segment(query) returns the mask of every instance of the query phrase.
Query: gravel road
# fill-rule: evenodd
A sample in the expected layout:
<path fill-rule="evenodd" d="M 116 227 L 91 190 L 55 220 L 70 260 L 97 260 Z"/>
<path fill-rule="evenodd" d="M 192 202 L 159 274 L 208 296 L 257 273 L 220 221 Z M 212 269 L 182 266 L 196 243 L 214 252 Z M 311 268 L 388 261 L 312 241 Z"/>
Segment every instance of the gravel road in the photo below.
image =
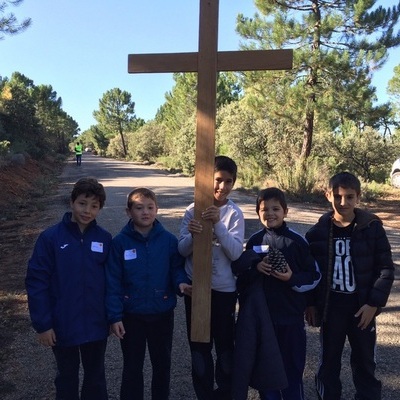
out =
<path fill-rule="evenodd" d="M 98 219 L 99 223 L 115 235 L 127 221 L 125 210 L 126 196 L 133 187 L 145 186 L 154 190 L 159 200 L 159 218 L 166 228 L 177 235 L 182 215 L 186 206 L 193 201 L 193 179 L 176 175 L 172 175 L 152 167 L 101 158 L 89 153 L 84 153 L 81 167 L 77 167 L 73 160 L 69 161 L 62 174 L 59 192 L 51 206 L 58 217 L 52 222 L 56 222 L 68 208 L 69 195 L 73 184 L 82 176 L 94 176 L 106 187 L 107 199 L 106 204 Z M 16 333 L 12 350 L 15 356 L 12 368 L 5 368 L 5 376 L 17 385 L 17 391 L 2 400 L 49 400 L 54 399 L 53 381 L 55 372 L 52 351 L 38 345 L 33 331 Z M 400 357 L 400 305 L 399 267 L 397 267 L 395 284 L 387 307 L 384 312 L 378 319 L 378 350 L 377 354 L 378 376 L 383 382 L 384 388 L 383 400 L 400 400 L 400 379 L 399 375 Z M 190 400 L 195 398 L 191 383 L 190 370 L 190 360 L 186 336 L 183 303 L 180 299 L 176 310 L 171 383 L 171 400 Z M 107 375 L 110 400 L 117 400 L 122 370 L 122 359 L 118 341 L 115 337 L 110 337 L 107 353 Z M 301 233 L 305 233 L 317 220 L 323 209 L 310 205 L 289 204 L 289 213 L 287 221 L 291 227 Z M 318 360 L 318 330 L 314 328 L 307 328 L 308 342 L 308 355 L 304 381 L 307 400 L 317 400 L 313 383 L 313 377 Z M 254 197 L 235 190 L 230 197 L 243 209 L 246 222 L 246 238 L 260 227 L 254 209 Z M 342 375 L 344 388 L 343 399 L 348 400 L 354 397 L 349 366 L 349 351 L 345 349 Z M 400 266 L 400 231 L 392 229 L 386 229 L 392 245 L 395 260 Z M 148 360 L 145 367 L 146 383 L 146 399 L 151 399 L 149 388 L 151 372 Z M 255 391 L 249 390 L 248 399 L 254 400 L 259 398 Z"/>

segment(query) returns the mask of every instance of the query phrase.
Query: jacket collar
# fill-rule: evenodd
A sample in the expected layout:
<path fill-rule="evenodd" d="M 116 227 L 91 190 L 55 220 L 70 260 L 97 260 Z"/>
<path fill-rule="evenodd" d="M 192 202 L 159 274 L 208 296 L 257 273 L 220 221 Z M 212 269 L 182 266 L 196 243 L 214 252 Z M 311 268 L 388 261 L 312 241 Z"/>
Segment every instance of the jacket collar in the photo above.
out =
<path fill-rule="evenodd" d="M 84 234 L 85 233 L 91 228 L 96 226 L 97 224 L 96 220 L 94 220 L 88 225 L 83 233 L 80 230 L 77 223 L 72 221 L 72 212 L 66 212 L 63 217 L 63 222 L 69 230 L 80 235 Z"/>
<path fill-rule="evenodd" d="M 355 214 L 355 229 L 362 229 L 366 227 L 372 222 L 374 221 L 382 223 L 381 219 L 376 215 L 374 214 L 359 208 L 355 208 L 354 210 Z M 333 211 L 329 211 L 321 216 L 319 220 L 322 223 L 327 223 L 331 220 L 333 215 Z"/>
<path fill-rule="evenodd" d="M 287 229 L 287 225 L 285 221 L 283 221 L 282 225 L 278 228 L 268 228 L 264 227 L 264 232 L 273 232 L 278 235 L 282 235 Z"/>

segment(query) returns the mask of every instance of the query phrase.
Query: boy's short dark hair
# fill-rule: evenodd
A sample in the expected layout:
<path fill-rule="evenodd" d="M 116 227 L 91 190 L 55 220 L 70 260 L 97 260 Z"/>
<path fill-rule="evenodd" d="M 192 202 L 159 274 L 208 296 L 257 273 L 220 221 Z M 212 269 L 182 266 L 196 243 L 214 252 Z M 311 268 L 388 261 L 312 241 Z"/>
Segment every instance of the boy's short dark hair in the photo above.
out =
<path fill-rule="evenodd" d="M 358 196 L 361 192 L 361 184 L 358 178 L 354 175 L 348 172 L 341 172 L 331 177 L 328 184 L 328 191 L 332 191 L 339 188 L 340 187 L 348 189 L 352 189 L 356 191 L 356 192 Z"/>
<path fill-rule="evenodd" d="M 262 190 L 259 192 L 256 200 L 256 211 L 258 215 L 260 208 L 260 202 L 265 201 L 273 199 L 278 201 L 284 210 L 287 210 L 287 204 L 284 192 L 281 190 L 275 187 L 271 187 Z"/>
<path fill-rule="evenodd" d="M 157 201 L 155 193 L 151 190 L 147 188 L 141 187 L 133 190 L 128 194 L 127 203 L 127 208 L 130 210 L 132 208 L 133 202 L 134 204 L 133 198 L 138 195 L 141 196 L 148 198 L 154 201 L 157 207 Z"/>
<path fill-rule="evenodd" d="M 88 177 L 86 178 L 82 178 L 78 180 L 75 184 L 71 193 L 71 201 L 74 202 L 79 195 L 83 194 L 87 197 L 91 197 L 93 196 L 98 199 L 100 204 L 100 208 L 103 208 L 106 198 L 105 191 L 103 185 L 98 182 L 96 178 Z"/>
<path fill-rule="evenodd" d="M 234 182 L 236 181 L 237 175 L 237 166 L 235 162 L 229 157 L 220 155 L 215 157 L 214 170 L 214 172 L 222 171 L 226 171 L 232 175 Z"/>

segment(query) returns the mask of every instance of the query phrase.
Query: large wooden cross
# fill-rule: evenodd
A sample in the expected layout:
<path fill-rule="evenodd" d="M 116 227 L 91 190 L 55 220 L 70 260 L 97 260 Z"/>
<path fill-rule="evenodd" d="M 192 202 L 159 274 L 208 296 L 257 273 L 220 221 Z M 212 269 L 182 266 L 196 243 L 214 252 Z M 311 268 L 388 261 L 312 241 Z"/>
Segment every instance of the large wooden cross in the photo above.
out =
<path fill-rule="evenodd" d="M 201 221 L 201 212 L 213 203 L 214 198 L 213 181 L 214 171 L 216 104 L 217 72 L 222 71 L 278 70 L 292 69 L 293 50 L 267 50 L 218 52 L 218 18 L 219 0 L 200 0 L 199 45 L 198 53 L 143 54 L 132 54 L 128 56 L 128 73 L 194 72 L 198 72 L 197 121 L 195 169 L 195 218 Z M 201 342 L 208 342 L 210 338 L 211 292 L 212 253 L 212 224 L 205 222 L 202 233 L 194 237 L 193 261 L 194 265 L 193 278 L 191 334 L 192 341 Z"/>

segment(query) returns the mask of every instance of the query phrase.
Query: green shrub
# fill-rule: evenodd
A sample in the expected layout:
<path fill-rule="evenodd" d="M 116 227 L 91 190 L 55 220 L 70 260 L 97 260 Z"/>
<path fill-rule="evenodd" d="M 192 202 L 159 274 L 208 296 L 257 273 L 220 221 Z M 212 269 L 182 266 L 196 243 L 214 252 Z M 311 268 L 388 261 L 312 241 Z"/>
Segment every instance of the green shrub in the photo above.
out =
<path fill-rule="evenodd" d="M 361 184 L 361 200 L 367 202 L 373 202 L 380 198 L 385 197 L 386 189 L 387 189 L 386 185 L 378 183 L 375 181 L 370 182 L 366 182 L 362 181 Z"/>
<path fill-rule="evenodd" d="M 287 193 L 293 198 L 305 201 L 309 201 L 317 195 L 323 193 L 329 178 L 329 174 L 327 168 L 321 165 L 318 161 L 311 158 L 306 160 L 299 158 L 294 163 L 292 167 L 281 168 L 276 170 L 275 177 L 279 187 Z"/>

